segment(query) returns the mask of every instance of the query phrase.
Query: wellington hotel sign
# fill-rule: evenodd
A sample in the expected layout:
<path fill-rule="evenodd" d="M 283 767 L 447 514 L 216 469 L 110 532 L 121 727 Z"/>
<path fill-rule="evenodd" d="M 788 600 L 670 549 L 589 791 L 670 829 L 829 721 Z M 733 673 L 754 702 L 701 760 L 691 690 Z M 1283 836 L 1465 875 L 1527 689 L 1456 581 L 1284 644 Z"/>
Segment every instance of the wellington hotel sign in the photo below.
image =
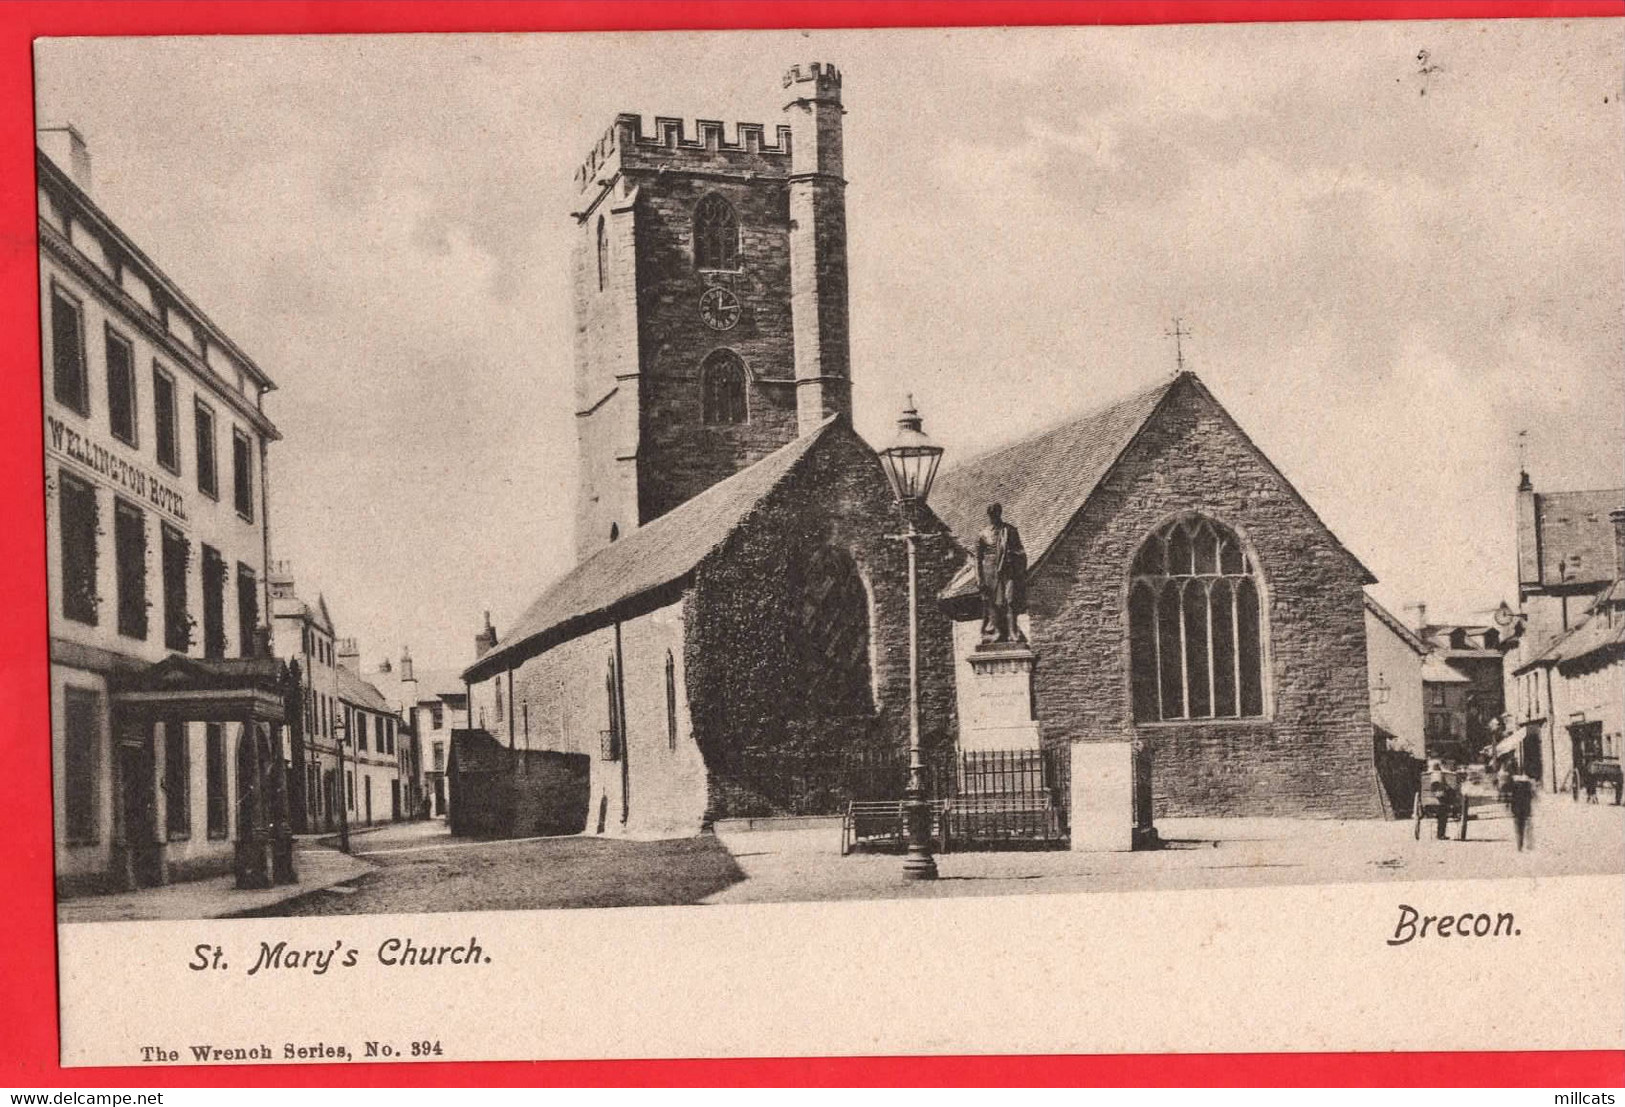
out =
<path fill-rule="evenodd" d="M 123 490 L 181 522 L 187 522 L 184 498 L 179 491 L 144 468 L 126 461 L 111 449 L 95 441 L 54 417 L 46 415 L 46 453 L 68 460 L 102 478 L 103 482 Z"/>

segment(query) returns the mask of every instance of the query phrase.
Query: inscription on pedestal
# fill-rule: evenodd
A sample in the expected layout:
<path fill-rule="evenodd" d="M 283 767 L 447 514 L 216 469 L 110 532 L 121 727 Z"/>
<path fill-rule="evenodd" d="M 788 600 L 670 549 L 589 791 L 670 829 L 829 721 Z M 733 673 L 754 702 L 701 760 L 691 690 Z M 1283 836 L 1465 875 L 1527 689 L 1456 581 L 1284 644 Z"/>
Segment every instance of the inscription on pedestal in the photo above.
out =
<path fill-rule="evenodd" d="M 1026 645 L 995 643 L 979 646 L 968 655 L 973 675 L 968 717 L 962 726 L 961 748 L 969 751 L 999 749 L 1004 750 L 1038 748 L 1039 734 L 1033 708 L 1033 675 L 1037 654 Z"/>

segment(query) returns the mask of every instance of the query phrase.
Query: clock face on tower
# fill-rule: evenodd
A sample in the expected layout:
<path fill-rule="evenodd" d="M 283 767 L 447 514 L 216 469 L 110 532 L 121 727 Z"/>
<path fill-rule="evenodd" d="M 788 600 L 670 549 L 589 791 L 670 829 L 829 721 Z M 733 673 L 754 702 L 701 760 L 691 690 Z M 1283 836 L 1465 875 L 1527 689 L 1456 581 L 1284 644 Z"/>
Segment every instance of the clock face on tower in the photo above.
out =
<path fill-rule="evenodd" d="M 718 331 L 726 331 L 735 326 L 741 316 L 741 306 L 733 292 L 723 287 L 711 287 L 704 292 L 699 301 L 699 311 L 702 321 L 709 327 Z"/>

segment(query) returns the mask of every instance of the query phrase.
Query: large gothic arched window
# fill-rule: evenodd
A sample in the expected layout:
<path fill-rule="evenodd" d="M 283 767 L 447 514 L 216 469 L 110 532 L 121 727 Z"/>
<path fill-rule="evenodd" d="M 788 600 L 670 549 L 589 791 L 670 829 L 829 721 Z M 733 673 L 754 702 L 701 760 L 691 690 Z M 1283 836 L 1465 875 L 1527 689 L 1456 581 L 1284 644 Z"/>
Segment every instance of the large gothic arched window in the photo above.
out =
<path fill-rule="evenodd" d="M 696 208 L 694 218 L 694 260 L 696 269 L 731 270 L 739 268 L 740 241 L 738 221 L 733 206 L 720 196 L 713 194 L 702 199 Z"/>
<path fill-rule="evenodd" d="M 1133 562 L 1129 601 L 1132 688 L 1135 721 L 1250 717 L 1263 715 L 1262 613 L 1256 567 L 1231 528 L 1193 513 L 1170 521 L 1148 537 Z"/>
<path fill-rule="evenodd" d="M 868 594 L 855 564 L 845 550 L 822 544 L 798 557 L 790 570 L 790 617 L 786 630 L 793 673 L 800 677 L 800 700 L 815 712 L 827 715 L 866 715 L 872 708 Z"/>
<path fill-rule="evenodd" d="M 747 418 L 746 391 L 747 374 L 742 361 L 732 350 L 718 349 L 707 356 L 701 365 L 702 421 L 709 425 L 743 424 Z"/>

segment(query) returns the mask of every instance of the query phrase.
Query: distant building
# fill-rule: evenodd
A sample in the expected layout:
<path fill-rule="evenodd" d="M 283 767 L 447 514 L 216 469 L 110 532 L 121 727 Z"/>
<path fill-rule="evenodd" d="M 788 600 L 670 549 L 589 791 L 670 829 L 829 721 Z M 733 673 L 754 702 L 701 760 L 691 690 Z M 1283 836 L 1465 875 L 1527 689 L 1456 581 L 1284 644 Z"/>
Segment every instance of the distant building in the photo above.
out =
<path fill-rule="evenodd" d="M 275 826 L 285 846 L 286 670 L 268 656 L 263 638 L 269 539 L 265 515 L 268 445 L 281 436 L 262 408 L 272 379 L 97 204 L 89 192 L 89 152 L 71 126 L 42 129 L 36 158 L 43 388 L 55 869 L 62 892 L 148 885 L 227 871 L 236 860 L 240 879 L 252 884 L 291 878 L 288 856 L 270 857 Z"/>
<path fill-rule="evenodd" d="M 424 814 L 433 817 L 444 817 L 448 810 L 449 796 L 446 783 L 453 731 L 470 727 L 467 690 L 458 673 L 447 670 L 423 670 L 403 681 L 402 702 L 408 705 L 409 723 L 416 745 L 417 787 Z"/>
<path fill-rule="evenodd" d="M 1425 757 L 1424 667 L 1429 652 L 1426 642 L 1368 594 L 1365 598 L 1367 661 L 1373 727 L 1384 748 L 1404 752 L 1417 760 Z"/>
<path fill-rule="evenodd" d="M 339 639 L 337 675 L 338 696 L 345 725 L 344 766 L 345 795 L 351 826 L 366 826 L 406 817 L 398 754 L 399 710 L 388 702 L 376 687 L 360 676 L 360 654 L 354 638 Z"/>
<path fill-rule="evenodd" d="M 298 664 L 303 679 L 301 715 L 290 753 L 290 766 L 295 784 L 290 793 L 294 829 L 299 833 L 336 830 L 339 820 L 341 750 L 336 727 L 340 714 L 336 634 L 324 595 L 318 594 L 313 604 L 300 599 L 289 561 L 273 562 L 269 576 L 273 651 L 277 657 Z"/>
<path fill-rule="evenodd" d="M 1625 490 L 1535 494 L 1525 474 L 1518 493 L 1520 594 L 1523 609 L 1514 622 L 1515 635 L 1505 661 L 1511 713 L 1522 765 L 1549 790 L 1571 790 L 1583 785 L 1590 766 L 1609 761 L 1618 767 L 1625 724 L 1625 571 Z"/>
<path fill-rule="evenodd" d="M 1506 651 L 1497 627 L 1480 625 L 1426 623 L 1418 628 L 1418 634 L 1427 644 L 1429 653 L 1423 671 L 1427 700 L 1427 755 L 1463 763 L 1485 760 L 1484 751 L 1492 742 L 1506 738 L 1495 726 L 1505 710 L 1503 664 Z"/>
<path fill-rule="evenodd" d="M 1625 505 L 1625 488 L 1537 493 L 1527 472 L 1521 473 L 1516 500 L 1517 567 L 1524 645 L 1542 647 L 1563 632 L 1572 628 L 1616 577 L 1614 538 L 1609 513 Z"/>

